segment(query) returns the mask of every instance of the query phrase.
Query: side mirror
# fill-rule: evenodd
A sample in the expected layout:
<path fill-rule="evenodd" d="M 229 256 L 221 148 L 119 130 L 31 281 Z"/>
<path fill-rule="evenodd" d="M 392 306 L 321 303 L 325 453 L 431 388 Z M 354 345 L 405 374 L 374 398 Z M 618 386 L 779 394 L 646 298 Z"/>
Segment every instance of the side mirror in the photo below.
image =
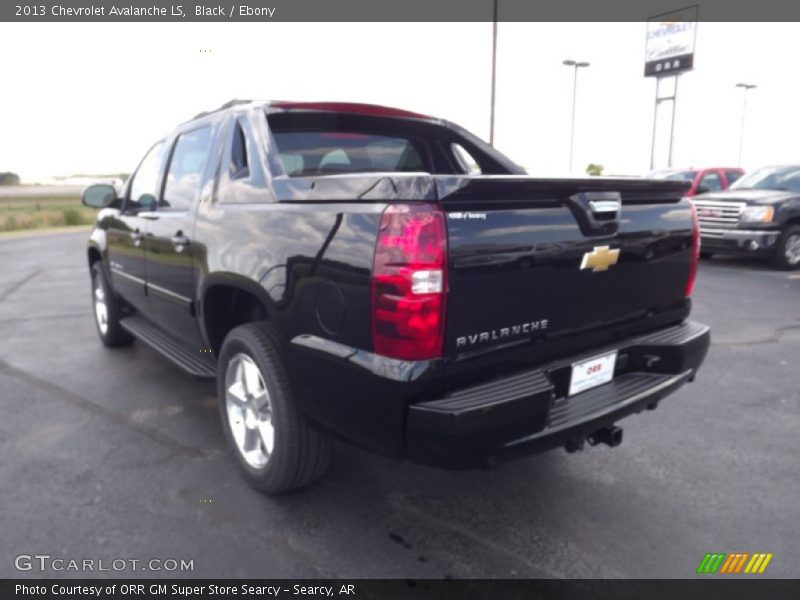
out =
<path fill-rule="evenodd" d="M 708 193 L 710 190 L 709 186 L 701 185 L 696 188 L 696 194 L 701 194 Z"/>
<path fill-rule="evenodd" d="M 97 209 L 106 207 L 113 203 L 117 196 L 117 192 L 113 186 L 106 184 L 95 184 L 86 188 L 82 196 L 82 203 L 86 206 Z"/>

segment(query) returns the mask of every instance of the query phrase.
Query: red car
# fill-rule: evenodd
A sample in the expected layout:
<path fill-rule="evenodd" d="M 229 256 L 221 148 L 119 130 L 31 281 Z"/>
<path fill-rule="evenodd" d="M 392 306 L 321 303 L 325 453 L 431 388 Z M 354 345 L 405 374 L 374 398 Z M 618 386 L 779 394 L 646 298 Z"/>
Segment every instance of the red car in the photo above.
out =
<path fill-rule="evenodd" d="M 692 196 L 709 192 L 726 190 L 730 185 L 744 174 L 744 170 L 740 168 L 724 167 L 712 167 L 703 169 L 670 169 L 654 171 L 648 174 L 647 178 L 659 179 L 692 181 L 692 186 L 685 196 Z"/>

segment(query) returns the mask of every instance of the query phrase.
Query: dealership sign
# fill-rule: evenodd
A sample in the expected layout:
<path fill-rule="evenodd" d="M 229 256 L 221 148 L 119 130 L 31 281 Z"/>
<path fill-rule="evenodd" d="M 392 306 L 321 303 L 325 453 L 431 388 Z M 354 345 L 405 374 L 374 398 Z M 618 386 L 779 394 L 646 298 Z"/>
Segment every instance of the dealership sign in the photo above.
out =
<path fill-rule="evenodd" d="M 645 71 L 644 76 L 654 76 L 658 77 L 676 74 L 693 68 L 694 51 L 698 10 L 697 5 L 648 18 L 647 27 Z"/>

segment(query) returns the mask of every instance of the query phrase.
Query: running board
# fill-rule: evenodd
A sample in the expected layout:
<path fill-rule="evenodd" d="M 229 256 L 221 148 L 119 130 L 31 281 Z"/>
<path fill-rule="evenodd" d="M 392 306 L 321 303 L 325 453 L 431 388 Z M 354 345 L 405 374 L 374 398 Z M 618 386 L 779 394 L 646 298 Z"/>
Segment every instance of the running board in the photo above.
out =
<path fill-rule="evenodd" d="M 217 368 L 212 354 L 202 354 L 200 349 L 181 340 L 162 330 L 145 318 L 138 315 L 131 315 L 120 320 L 120 325 L 131 334 L 160 353 L 165 357 L 190 374 L 200 378 L 216 378 Z"/>

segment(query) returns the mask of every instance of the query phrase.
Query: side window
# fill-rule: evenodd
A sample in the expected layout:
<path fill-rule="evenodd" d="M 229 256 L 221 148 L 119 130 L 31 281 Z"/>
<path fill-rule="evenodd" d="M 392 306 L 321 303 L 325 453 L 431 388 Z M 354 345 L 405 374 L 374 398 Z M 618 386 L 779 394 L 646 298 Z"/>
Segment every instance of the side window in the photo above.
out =
<path fill-rule="evenodd" d="M 225 134 L 225 142 L 222 160 L 221 171 L 224 180 L 247 180 L 250 184 L 258 185 L 262 182 L 263 177 L 258 166 L 258 157 L 253 140 L 242 117 L 233 120 L 231 129 Z"/>
<path fill-rule="evenodd" d="M 721 180 L 719 176 L 716 172 L 709 172 L 702 177 L 697 187 L 703 187 L 710 191 L 718 191 L 722 189 L 722 185 Z"/>
<path fill-rule="evenodd" d="M 471 175 L 474 174 L 480 174 L 481 170 L 475 159 L 471 156 L 467 150 L 463 148 L 460 144 L 452 143 L 451 146 L 451 150 L 458 167 L 462 173 Z"/>
<path fill-rule="evenodd" d="M 729 185 L 733 184 L 737 180 L 742 177 L 743 173 L 736 171 L 726 171 L 726 177 L 728 184 Z"/>
<path fill-rule="evenodd" d="M 304 159 L 301 154 L 291 153 L 280 153 L 279 156 L 281 163 L 282 163 L 287 174 L 291 176 L 300 173 L 304 168 Z"/>
<path fill-rule="evenodd" d="M 151 208 L 155 202 L 158 195 L 157 185 L 164 157 L 165 143 L 161 141 L 154 145 L 145 156 L 134 175 L 131 183 L 128 203 L 133 209 Z"/>
<path fill-rule="evenodd" d="M 241 124 L 237 121 L 234 126 L 229 169 L 229 176 L 233 179 L 245 178 L 249 176 L 249 162 L 246 138 Z"/>
<path fill-rule="evenodd" d="M 165 186 L 163 198 L 159 204 L 163 208 L 175 210 L 187 210 L 199 195 L 202 176 L 204 172 L 210 150 L 212 139 L 210 126 L 205 126 L 180 135 L 177 140 L 171 158 Z"/>

